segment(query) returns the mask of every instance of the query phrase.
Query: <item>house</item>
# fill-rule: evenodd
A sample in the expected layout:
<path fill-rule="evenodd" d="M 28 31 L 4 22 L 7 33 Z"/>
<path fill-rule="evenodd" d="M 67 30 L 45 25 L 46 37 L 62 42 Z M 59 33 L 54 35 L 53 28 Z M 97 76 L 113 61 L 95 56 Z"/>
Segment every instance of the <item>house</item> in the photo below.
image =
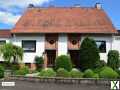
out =
<path fill-rule="evenodd" d="M 72 62 L 74 63 L 76 67 L 78 66 L 79 52 L 80 45 L 84 37 L 88 36 L 94 38 L 98 47 L 100 51 L 100 58 L 101 60 L 105 60 L 107 63 L 107 54 L 109 50 L 115 49 L 120 51 L 118 47 L 120 47 L 120 37 L 117 31 L 103 9 L 102 9 L 100 4 L 96 4 L 95 7 L 77 7 L 79 6 L 71 7 L 51 7 L 47 8 L 29 7 L 22 16 L 16 24 L 14 28 L 10 30 L 1 30 L 0 33 L 0 44 L 4 43 L 5 41 L 7 42 L 11 42 L 15 45 L 22 47 L 24 49 L 24 53 L 23 62 L 27 65 L 31 67 L 33 70 L 35 67 L 35 62 L 34 60 L 35 56 L 43 56 L 44 58 L 44 67 L 49 67 L 54 66 L 56 57 L 61 55 L 65 55 L 69 54 L 71 57 Z"/>

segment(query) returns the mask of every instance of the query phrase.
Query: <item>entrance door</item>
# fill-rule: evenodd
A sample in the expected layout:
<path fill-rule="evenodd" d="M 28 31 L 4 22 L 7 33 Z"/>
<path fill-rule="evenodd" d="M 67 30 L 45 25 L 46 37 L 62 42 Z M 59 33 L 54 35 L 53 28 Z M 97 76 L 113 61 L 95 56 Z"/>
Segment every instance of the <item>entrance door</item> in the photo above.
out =
<path fill-rule="evenodd" d="M 47 66 L 50 67 L 54 67 L 55 65 L 56 54 L 56 50 L 46 50 L 47 56 Z"/>
<path fill-rule="evenodd" d="M 73 65 L 75 68 L 79 68 L 80 67 L 80 63 L 79 65 L 80 61 L 79 63 L 80 59 L 79 54 L 79 50 L 69 50 L 70 55 Z"/>

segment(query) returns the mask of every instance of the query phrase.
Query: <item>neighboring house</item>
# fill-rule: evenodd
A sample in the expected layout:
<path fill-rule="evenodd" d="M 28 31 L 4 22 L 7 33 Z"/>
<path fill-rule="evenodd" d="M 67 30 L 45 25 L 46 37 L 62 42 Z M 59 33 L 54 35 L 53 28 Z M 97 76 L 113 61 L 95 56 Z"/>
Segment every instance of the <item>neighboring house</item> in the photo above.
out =
<path fill-rule="evenodd" d="M 65 55 L 69 54 L 71 57 L 72 62 L 74 63 L 76 67 L 78 66 L 79 52 L 80 45 L 83 39 L 87 36 L 91 37 L 95 40 L 100 51 L 100 58 L 101 60 L 105 60 L 107 63 L 107 54 L 109 50 L 115 49 L 120 51 L 118 47 L 120 47 L 120 37 L 113 25 L 111 21 L 106 14 L 99 4 L 98 4 L 94 7 L 89 8 L 79 7 L 55 7 L 43 8 L 31 7 L 26 10 L 26 11 L 16 24 L 14 28 L 12 30 L 8 31 L 0 31 L 4 34 L 0 34 L 0 39 L 2 44 L 3 40 L 8 40 L 14 44 L 24 48 L 24 56 L 23 61 L 26 65 L 30 65 L 31 68 L 35 68 L 35 62 L 34 60 L 35 56 L 43 56 L 44 58 L 44 65 L 45 67 L 54 66 L 56 56 Z"/>

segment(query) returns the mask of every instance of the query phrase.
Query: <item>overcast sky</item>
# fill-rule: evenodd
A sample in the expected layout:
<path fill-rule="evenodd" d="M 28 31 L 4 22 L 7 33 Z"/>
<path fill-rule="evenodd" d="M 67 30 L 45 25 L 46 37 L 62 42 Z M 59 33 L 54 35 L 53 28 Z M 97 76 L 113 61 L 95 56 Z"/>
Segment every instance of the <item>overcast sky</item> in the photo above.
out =
<path fill-rule="evenodd" d="M 61 6 L 70 7 L 75 5 L 78 4 L 82 7 L 94 7 L 95 3 L 99 3 L 98 2 L 102 4 L 102 8 L 105 10 L 109 17 L 112 21 L 112 22 L 117 29 L 120 29 L 120 0 L 0 0 L 0 29 L 5 29 L 9 28 L 9 29 L 13 28 L 16 22 L 18 21 L 22 14 L 26 9 L 29 4 L 34 4 L 36 6 L 43 7 L 47 7 L 51 5 L 57 6 Z"/>

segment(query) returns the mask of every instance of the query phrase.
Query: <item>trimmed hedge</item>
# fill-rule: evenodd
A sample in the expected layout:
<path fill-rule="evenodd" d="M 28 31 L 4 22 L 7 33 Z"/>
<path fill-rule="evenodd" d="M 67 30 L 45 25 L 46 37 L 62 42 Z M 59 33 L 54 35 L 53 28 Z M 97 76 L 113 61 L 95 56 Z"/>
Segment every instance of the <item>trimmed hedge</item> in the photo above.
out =
<path fill-rule="evenodd" d="M 47 69 L 42 69 L 40 73 L 39 72 L 39 76 L 44 77 L 55 77 L 56 76 L 56 72 L 51 68 L 45 68 Z"/>
<path fill-rule="evenodd" d="M 4 70 L 3 66 L 0 66 L 0 78 L 3 78 L 4 76 Z"/>
<path fill-rule="evenodd" d="M 70 77 L 75 78 L 82 78 L 83 77 L 83 73 L 77 69 L 76 70 L 75 68 L 71 70 L 70 73 Z"/>
<path fill-rule="evenodd" d="M 115 79 L 119 77 L 119 74 L 111 68 L 106 66 L 105 68 L 104 66 L 99 74 L 100 78 L 106 78 L 111 79 Z"/>
<path fill-rule="evenodd" d="M 84 71 L 84 77 L 87 78 L 99 78 L 99 75 L 98 74 L 93 72 L 93 70 L 89 69 L 88 69 Z"/>
<path fill-rule="evenodd" d="M 72 63 L 70 57 L 65 55 L 60 55 L 62 56 L 59 56 L 56 58 L 55 67 L 56 70 L 60 68 L 63 68 L 67 70 L 67 71 L 71 71 L 72 69 Z"/>
<path fill-rule="evenodd" d="M 59 68 L 57 71 L 57 77 L 70 77 L 70 73 L 65 69 L 63 68 Z"/>

